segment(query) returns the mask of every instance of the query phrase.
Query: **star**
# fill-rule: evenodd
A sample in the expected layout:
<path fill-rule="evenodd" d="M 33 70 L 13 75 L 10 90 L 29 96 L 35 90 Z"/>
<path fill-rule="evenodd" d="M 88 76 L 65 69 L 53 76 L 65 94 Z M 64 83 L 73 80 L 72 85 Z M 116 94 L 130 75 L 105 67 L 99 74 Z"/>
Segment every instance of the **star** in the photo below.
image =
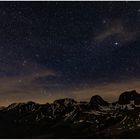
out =
<path fill-rule="evenodd" d="M 28 63 L 27 62 L 25 59 L 22 64 L 22 66 L 24 66 Z"/>
<path fill-rule="evenodd" d="M 6 11 L 4 10 L 2 13 L 2 15 L 6 15 Z"/>
<path fill-rule="evenodd" d="M 119 43 L 117 42 L 115 42 L 114 45 L 118 46 Z"/>
<path fill-rule="evenodd" d="M 105 20 L 103 20 L 103 24 L 106 24 L 107 21 Z"/>
<path fill-rule="evenodd" d="M 34 55 L 38 58 L 39 56 L 40 58 L 39 54 Z"/>

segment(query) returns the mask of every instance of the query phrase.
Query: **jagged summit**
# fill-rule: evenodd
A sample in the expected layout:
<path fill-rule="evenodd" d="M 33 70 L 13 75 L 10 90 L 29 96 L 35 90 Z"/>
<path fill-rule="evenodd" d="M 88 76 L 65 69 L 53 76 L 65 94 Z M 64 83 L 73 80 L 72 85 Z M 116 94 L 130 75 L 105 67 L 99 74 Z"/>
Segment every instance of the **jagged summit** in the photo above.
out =
<path fill-rule="evenodd" d="M 133 101 L 135 105 L 140 105 L 140 95 L 136 90 L 132 90 L 130 91 L 126 91 L 121 94 L 120 95 L 118 101 L 114 102 L 116 103 L 111 103 L 115 105 L 117 104 L 117 103 L 121 105 L 130 104 L 131 101 Z M 3 108 L 8 110 L 21 108 L 25 110 L 29 110 L 30 111 L 34 109 L 38 109 L 41 106 L 46 106 L 46 104 L 39 104 L 32 101 L 28 101 L 30 102 L 22 103 L 13 103 L 7 107 L 5 107 Z M 90 107 L 92 109 L 96 109 L 100 107 L 101 106 L 109 106 L 109 103 L 102 98 L 102 97 L 98 95 L 93 95 L 95 96 L 92 96 L 89 102 L 83 102 L 82 105 L 85 104 L 85 105 Z M 54 107 L 54 105 L 61 106 L 75 106 L 79 104 L 81 105 L 81 102 L 78 102 L 76 101 L 72 98 L 63 98 L 65 99 L 61 99 L 55 100 L 52 104 L 46 103 L 50 105 L 49 106 L 53 105 Z M 25 108 L 27 109 L 24 109 Z"/>
<path fill-rule="evenodd" d="M 122 93 L 119 97 L 118 103 L 123 105 L 126 104 L 131 104 L 129 103 L 133 101 L 135 103 L 133 104 L 139 105 L 140 103 L 140 95 L 137 91 L 136 93 L 136 90 L 131 90 L 133 91 L 127 91 Z"/>
<path fill-rule="evenodd" d="M 110 104 L 108 102 L 103 100 L 102 97 L 98 96 L 100 95 L 94 95 L 96 96 L 92 96 L 90 102 L 89 103 L 91 108 L 94 109 L 98 109 L 99 106 L 107 106 Z"/>
<path fill-rule="evenodd" d="M 16 110 L 21 112 L 25 112 L 28 111 L 26 112 L 36 110 L 38 109 L 40 105 L 32 101 L 29 101 L 25 103 L 14 103 L 10 105 L 6 108 L 4 109 L 9 110 L 15 110 L 16 112 Z"/>
<path fill-rule="evenodd" d="M 21 138 L 21 137 L 25 138 L 25 134 L 28 138 L 29 132 L 33 132 L 37 136 L 43 136 L 43 138 L 56 138 L 60 138 L 66 132 L 66 138 L 70 138 L 76 134 L 78 137 L 75 138 L 86 138 L 83 136 L 89 136 L 89 129 L 90 127 L 92 137 L 88 138 L 94 138 L 96 134 L 99 139 L 103 134 L 103 132 L 109 136 L 113 134 L 115 136 L 119 133 L 123 132 L 134 129 L 138 129 L 140 126 L 140 108 L 139 104 L 140 98 L 140 94 L 133 90 L 131 91 L 127 91 L 121 94 L 118 101 L 112 105 L 106 101 L 102 99 L 99 95 L 92 96 L 89 102 L 78 102 L 71 98 L 67 98 L 56 100 L 50 104 L 49 103 L 43 104 L 38 104 L 32 101 L 24 103 L 14 103 L 0 110 L 0 131 L 4 130 L 6 132 L 4 137 L 7 137 L 7 132 L 9 136 L 13 136 L 16 138 Z M 131 106 L 131 101 L 138 105 Z M 0 136 L 2 135 L 4 133 L 1 133 Z M 57 136 L 59 137 L 52 137 Z"/>
<path fill-rule="evenodd" d="M 61 104 L 62 106 L 62 104 L 67 106 L 68 105 L 72 105 L 77 103 L 74 99 L 70 98 L 66 98 L 62 99 L 59 99 L 54 101 L 53 103 L 56 104 Z"/>

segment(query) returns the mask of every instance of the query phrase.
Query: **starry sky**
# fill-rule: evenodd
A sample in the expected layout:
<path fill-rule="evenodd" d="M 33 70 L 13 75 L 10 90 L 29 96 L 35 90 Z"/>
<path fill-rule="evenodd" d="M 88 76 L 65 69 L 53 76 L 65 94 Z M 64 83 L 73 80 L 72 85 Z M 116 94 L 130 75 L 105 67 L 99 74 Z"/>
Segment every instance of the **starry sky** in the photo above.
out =
<path fill-rule="evenodd" d="M 113 101 L 117 99 L 120 93 L 127 90 L 135 89 L 140 92 L 140 9 L 140 2 L 130 2 L 126 1 L 120 2 L 63 2 L 51 2 L 47 1 L 37 2 L 22 2 L 15 1 L 11 2 L 0 2 L 0 105 L 7 105 L 14 102 L 25 102 L 31 100 L 40 103 L 52 102 L 56 99 L 69 97 L 78 100 L 89 100 L 91 96 L 96 94 L 100 95 L 105 99 L 109 101 Z"/>

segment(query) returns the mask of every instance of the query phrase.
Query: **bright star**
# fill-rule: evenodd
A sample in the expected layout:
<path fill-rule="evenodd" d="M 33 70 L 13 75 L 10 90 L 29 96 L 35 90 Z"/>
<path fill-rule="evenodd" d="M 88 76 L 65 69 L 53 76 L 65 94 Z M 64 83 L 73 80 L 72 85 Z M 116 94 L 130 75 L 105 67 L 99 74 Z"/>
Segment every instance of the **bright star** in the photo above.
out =
<path fill-rule="evenodd" d="M 113 44 L 117 46 L 118 44 L 118 42 L 116 42 Z"/>

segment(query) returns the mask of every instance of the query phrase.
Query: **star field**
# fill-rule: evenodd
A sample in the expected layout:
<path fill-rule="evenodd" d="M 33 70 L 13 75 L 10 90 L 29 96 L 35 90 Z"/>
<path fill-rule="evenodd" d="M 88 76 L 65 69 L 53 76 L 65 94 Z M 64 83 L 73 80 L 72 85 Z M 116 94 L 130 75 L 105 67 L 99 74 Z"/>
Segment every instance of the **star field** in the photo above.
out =
<path fill-rule="evenodd" d="M 140 90 L 138 86 L 140 75 L 140 24 L 140 2 L 127 2 L 122 2 L 0 2 L 0 77 L 0 101 L 2 105 L 8 104 L 12 102 L 34 100 L 38 102 L 44 102 L 51 101 L 57 98 L 64 97 L 72 97 L 80 99 L 88 99 L 89 96 L 97 93 L 102 94 L 108 99 L 114 99 L 119 91 L 122 89 L 126 90 L 130 88 Z M 120 87 L 114 89 L 115 84 Z"/>

